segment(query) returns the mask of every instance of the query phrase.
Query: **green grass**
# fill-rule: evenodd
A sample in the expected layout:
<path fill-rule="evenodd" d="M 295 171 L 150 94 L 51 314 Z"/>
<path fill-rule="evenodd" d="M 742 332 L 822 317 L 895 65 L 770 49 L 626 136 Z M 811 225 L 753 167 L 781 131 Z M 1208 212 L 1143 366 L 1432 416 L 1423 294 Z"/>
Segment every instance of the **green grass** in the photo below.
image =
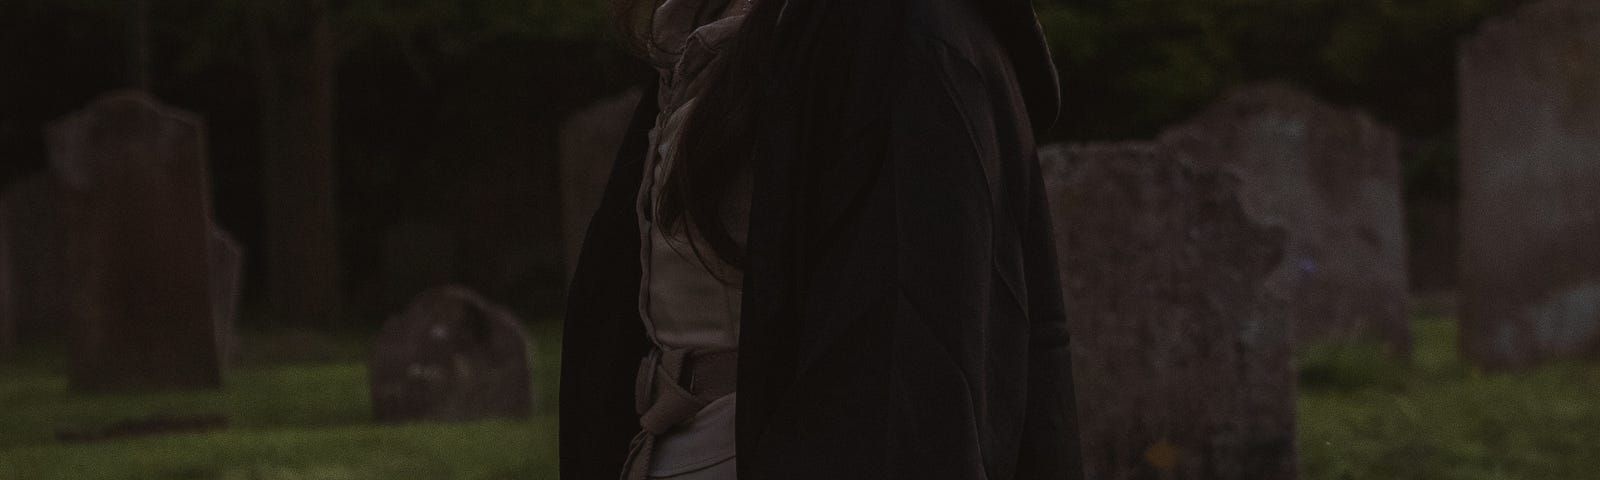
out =
<path fill-rule="evenodd" d="M 1360 344 L 1329 345 L 1310 350 L 1301 360 L 1301 394 L 1299 400 L 1299 435 L 1304 479 L 1446 479 L 1455 480 L 1500 479 L 1571 480 L 1600 478 L 1600 364 L 1558 364 L 1512 374 L 1482 374 L 1457 361 L 1454 322 L 1432 318 L 1415 322 L 1418 342 L 1414 364 L 1408 367 L 1372 354 L 1378 349 Z"/>
<path fill-rule="evenodd" d="M 371 424 L 361 339 L 312 341 L 292 335 L 255 335 L 247 346 L 247 362 L 230 373 L 225 390 L 218 392 L 84 397 L 68 393 L 57 356 L 41 352 L 0 363 L 0 480 L 220 479 L 224 480 L 553 479 L 555 474 L 554 404 L 559 331 L 549 326 L 536 328 L 536 372 L 539 386 L 538 412 L 532 420 L 396 426 Z M 1418 350 L 1412 366 L 1386 360 L 1377 346 L 1358 342 L 1321 345 L 1301 355 L 1300 439 L 1304 479 L 1600 479 L 1600 364 L 1562 364 L 1514 374 L 1485 375 L 1462 366 L 1456 358 L 1453 323 L 1434 317 L 1417 322 Z M 56 442 L 56 431 L 89 428 L 156 414 L 226 415 L 231 425 L 224 431 L 72 445 Z"/>
<path fill-rule="evenodd" d="M 526 479 L 555 478 L 553 420 L 543 418 L 530 422 L 485 422 L 462 425 L 419 425 L 396 427 L 367 426 L 249 429 L 212 434 L 164 436 L 141 440 L 82 446 L 39 445 L 5 451 L 0 462 L 0 478 L 37 480 L 144 479 L 310 480 L 455 479 Z"/>
<path fill-rule="evenodd" d="M 535 328 L 535 373 L 539 387 L 535 416 L 529 420 L 390 426 L 372 424 L 362 341 L 347 339 L 317 341 L 303 334 L 258 335 L 249 340 L 243 365 L 230 371 L 224 390 L 216 392 L 107 396 L 70 394 L 58 358 L 45 353 L 26 354 L 0 365 L 0 480 L 204 479 L 235 480 L 543 479 L 555 477 L 555 381 L 558 373 L 558 328 L 544 326 Z M 229 428 L 212 433 L 156 436 L 88 444 L 62 444 L 56 440 L 57 431 L 95 429 L 123 420 L 160 415 L 226 415 Z M 269 353 L 278 350 L 292 351 L 287 358 Z"/>

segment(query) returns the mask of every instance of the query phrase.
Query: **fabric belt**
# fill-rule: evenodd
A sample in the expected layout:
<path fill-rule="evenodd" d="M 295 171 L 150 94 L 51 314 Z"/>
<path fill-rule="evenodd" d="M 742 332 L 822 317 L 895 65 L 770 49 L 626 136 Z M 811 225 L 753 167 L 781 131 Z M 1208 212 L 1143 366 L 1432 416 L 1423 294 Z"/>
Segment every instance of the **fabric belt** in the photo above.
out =
<path fill-rule="evenodd" d="M 642 430 L 632 441 L 627 461 L 624 466 L 622 480 L 643 480 L 647 477 L 656 440 L 658 436 L 691 419 L 711 402 L 736 391 L 737 375 L 737 350 L 653 349 L 641 362 L 635 385 L 635 405 Z"/>

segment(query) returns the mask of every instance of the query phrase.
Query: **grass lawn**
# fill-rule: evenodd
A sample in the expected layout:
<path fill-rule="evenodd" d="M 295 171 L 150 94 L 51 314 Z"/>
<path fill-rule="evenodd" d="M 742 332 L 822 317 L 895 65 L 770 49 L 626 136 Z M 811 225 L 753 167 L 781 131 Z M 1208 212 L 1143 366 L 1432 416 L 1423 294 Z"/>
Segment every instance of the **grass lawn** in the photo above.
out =
<path fill-rule="evenodd" d="M 326 352 L 291 361 L 260 354 L 232 371 L 223 392 L 100 397 L 68 394 L 57 356 L 29 353 L 0 365 L 0 480 L 201 479 L 251 480 L 450 479 L 549 479 L 555 476 L 554 390 L 539 390 L 538 413 L 531 421 L 504 421 L 451 425 L 378 426 L 371 424 L 360 340 L 330 341 Z M 1313 349 L 1301 358 L 1300 443 L 1305 479 L 1600 479 L 1600 365 L 1567 364 L 1511 375 L 1480 375 L 1456 362 L 1453 324 L 1437 318 L 1418 321 L 1418 356 L 1410 368 L 1384 360 L 1377 348 L 1359 343 L 1330 344 Z M 156 414 L 227 415 L 228 430 L 71 445 L 56 441 L 56 431 L 91 428 Z M 556 384 L 558 330 L 543 326 L 536 331 L 539 386 Z M 258 350 L 294 350 L 307 341 L 252 338 Z"/>
<path fill-rule="evenodd" d="M 1299 401 L 1299 437 L 1304 479 L 1436 479 L 1463 480 L 1494 479 L 1567 480 L 1600 479 L 1600 364 L 1565 363 L 1513 374 L 1483 374 L 1467 368 L 1457 360 L 1454 322 L 1426 317 L 1414 323 L 1418 341 L 1414 363 L 1409 368 L 1382 360 L 1377 348 L 1360 344 L 1324 345 L 1301 358 L 1301 391 Z"/>
<path fill-rule="evenodd" d="M 553 387 L 537 391 L 536 415 L 528 421 L 496 421 L 449 425 L 437 424 L 389 426 L 372 425 L 366 382 L 364 342 L 358 339 L 330 340 L 297 335 L 269 335 L 247 341 L 246 352 L 261 351 L 230 372 L 223 392 L 183 393 L 124 396 L 82 396 L 69 394 L 58 357 L 46 354 L 22 354 L 21 358 L 0 364 L 0 480 L 220 479 L 231 480 L 447 480 L 554 479 L 556 471 L 555 398 Z M 157 436 L 70 446 L 56 441 L 56 431 L 93 429 L 123 420 L 158 415 L 225 415 L 229 429 L 212 433 Z M 559 369 L 559 329 L 543 326 L 534 330 L 537 386 L 554 385 Z M 273 351 L 298 351 L 293 359 L 273 358 Z"/>

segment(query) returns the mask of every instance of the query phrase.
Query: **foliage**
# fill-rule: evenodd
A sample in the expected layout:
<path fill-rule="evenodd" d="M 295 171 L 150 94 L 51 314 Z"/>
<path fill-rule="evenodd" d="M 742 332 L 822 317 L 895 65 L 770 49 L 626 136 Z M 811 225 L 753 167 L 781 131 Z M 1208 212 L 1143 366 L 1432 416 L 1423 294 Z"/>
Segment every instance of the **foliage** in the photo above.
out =
<path fill-rule="evenodd" d="M 494 232 L 540 251 L 491 288 L 481 279 L 499 272 L 461 274 L 457 279 L 525 313 L 559 311 L 562 270 L 556 240 L 559 179 L 556 137 L 560 124 L 571 112 L 642 81 L 649 70 L 610 41 L 602 0 L 456 0 L 452 1 L 327 0 L 338 39 L 336 127 L 341 234 L 349 296 L 369 321 L 388 312 L 361 289 L 383 284 L 381 239 L 390 228 L 406 221 L 440 224 L 467 217 L 463 191 L 484 178 L 503 178 L 543 197 L 523 202 L 513 222 L 528 225 L 527 232 Z M 1480 20 L 1513 7 L 1517 0 L 1036 0 L 1062 74 L 1065 110 L 1059 126 L 1041 135 L 1049 142 L 1148 138 L 1198 111 L 1234 85 L 1273 78 L 1303 84 L 1331 101 L 1368 108 L 1405 133 L 1406 187 L 1411 199 L 1452 200 L 1455 190 L 1455 46 Z M 249 32 L 255 0 L 150 0 L 153 86 L 157 98 L 203 115 L 208 121 L 217 218 L 246 245 L 260 245 L 262 227 L 256 77 Z M 0 184 L 45 167 L 44 126 L 108 90 L 128 84 L 128 0 L 0 0 L 0 65 L 10 66 L 0 85 Z M 261 248 L 251 248 L 248 264 L 261 265 Z"/>
<path fill-rule="evenodd" d="M 1062 70 L 1069 114 L 1057 135 L 1077 139 L 1131 138 L 1144 136 L 1191 113 L 1231 85 L 1257 79 L 1286 79 L 1306 84 L 1339 101 L 1371 105 L 1409 132 L 1430 134 L 1450 126 L 1454 101 L 1453 77 L 1455 41 L 1487 16 L 1509 9 L 1515 0 L 1039 0 L 1039 11 Z M 488 50 L 503 42 L 548 43 L 610 48 L 602 0 L 465 0 L 446 2 L 397 2 L 389 0 L 330 1 L 343 52 L 364 56 L 387 50 L 402 52 L 417 68 L 438 67 L 441 59 Z M 155 29 L 185 71 L 203 71 L 211 65 L 248 59 L 242 39 L 253 2 L 245 0 L 170 0 L 157 3 Z M 103 26 L 121 26 L 124 0 L 5 0 L 0 10 L 13 18 L 39 18 L 45 15 L 95 18 Z M 581 52 L 570 58 L 583 62 Z"/>
<path fill-rule="evenodd" d="M 1482 19 L 1511 7 L 1517 0 L 1195 0 L 1176 2 L 1156 0 L 1046 0 L 1039 5 L 1041 21 L 1049 35 L 1061 70 L 1068 113 L 1056 135 L 1074 139 L 1116 139 L 1146 137 L 1192 113 L 1231 86 L 1252 80 L 1283 79 L 1306 85 L 1339 102 L 1365 104 L 1408 133 L 1428 135 L 1453 127 L 1455 45 L 1458 37 L 1473 30 Z"/>
<path fill-rule="evenodd" d="M 423 57 L 467 55 L 498 42 L 585 42 L 598 45 L 607 41 L 607 22 L 600 0 L 466 0 L 446 2 L 398 2 L 386 0 L 327 1 L 341 51 L 347 54 L 368 55 L 367 49 L 395 49 Z M 247 0 L 167 0 L 154 3 L 152 29 L 182 71 L 201 72 L 220 63 L 244 62 L 248 57 L 249 22 L 261 4 Z M 128 20 L 130 2 L 119 0 L 14 0 L 24 16 L 76 14 L 93 17 L 111 25 L 121 25 Z"/>
<path fill-rule="evenodd" d="M 1600 467 L 1600 404 L 1593 401 L 1593 392 L 1600 391 L 1600 364 L 1554 365 L 1515 374 L 1485 375 L 1462 365 L 1457 359 L 1454 323 L 1439 317 L 1416 322 L 1419 343 L 1412 367 L 1387 367 L 1399 371 L 1399 382 L 1388 381 L 1394 375 L 1370 370 L 1384 361 L 1367 357 L 1347 356 L 1341 361 L 1310 361 L 1323 369 L 1343 370 L 1335 377 L 1381 379 L 1363 386 L 1353 382 L 1336 389 L 1322 382 L 1303 389 L 1299 401 L 1299 440 L 1305 478 L 1335 480 L 1378 479 L 1455 480 L 1591 478 Z"/>
<path fill-rule="evenodd" d="M 1406 373 L 1403 365 L 1388 352 L 1384 345 L 1371 341 L 1337 341 L 1314 346 L 1300 355 L 1298 365 L 1299 388 L 1303 391 L 1329 391 L 1348 392 L 1366 390 L 1398 390 L 1405 386 Z"/>

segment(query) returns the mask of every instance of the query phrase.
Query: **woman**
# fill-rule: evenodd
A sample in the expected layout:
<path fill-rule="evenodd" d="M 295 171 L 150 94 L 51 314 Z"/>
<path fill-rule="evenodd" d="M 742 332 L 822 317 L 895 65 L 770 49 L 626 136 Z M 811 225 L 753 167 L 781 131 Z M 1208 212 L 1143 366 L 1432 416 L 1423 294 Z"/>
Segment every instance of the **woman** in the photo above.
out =
<path fill-rule="evenodd" d="M 639 108 L 585 242 L 570 292 L 564 340 L 561 404 L 561 469 L 565 480 L 669 478 L 683 480 L 1080 479 L 1068 340 L 1034 134 L 1055 119 L 1059 87 L 1027 0 L 621 0 L 620 18 L 661 77 Z"/>

